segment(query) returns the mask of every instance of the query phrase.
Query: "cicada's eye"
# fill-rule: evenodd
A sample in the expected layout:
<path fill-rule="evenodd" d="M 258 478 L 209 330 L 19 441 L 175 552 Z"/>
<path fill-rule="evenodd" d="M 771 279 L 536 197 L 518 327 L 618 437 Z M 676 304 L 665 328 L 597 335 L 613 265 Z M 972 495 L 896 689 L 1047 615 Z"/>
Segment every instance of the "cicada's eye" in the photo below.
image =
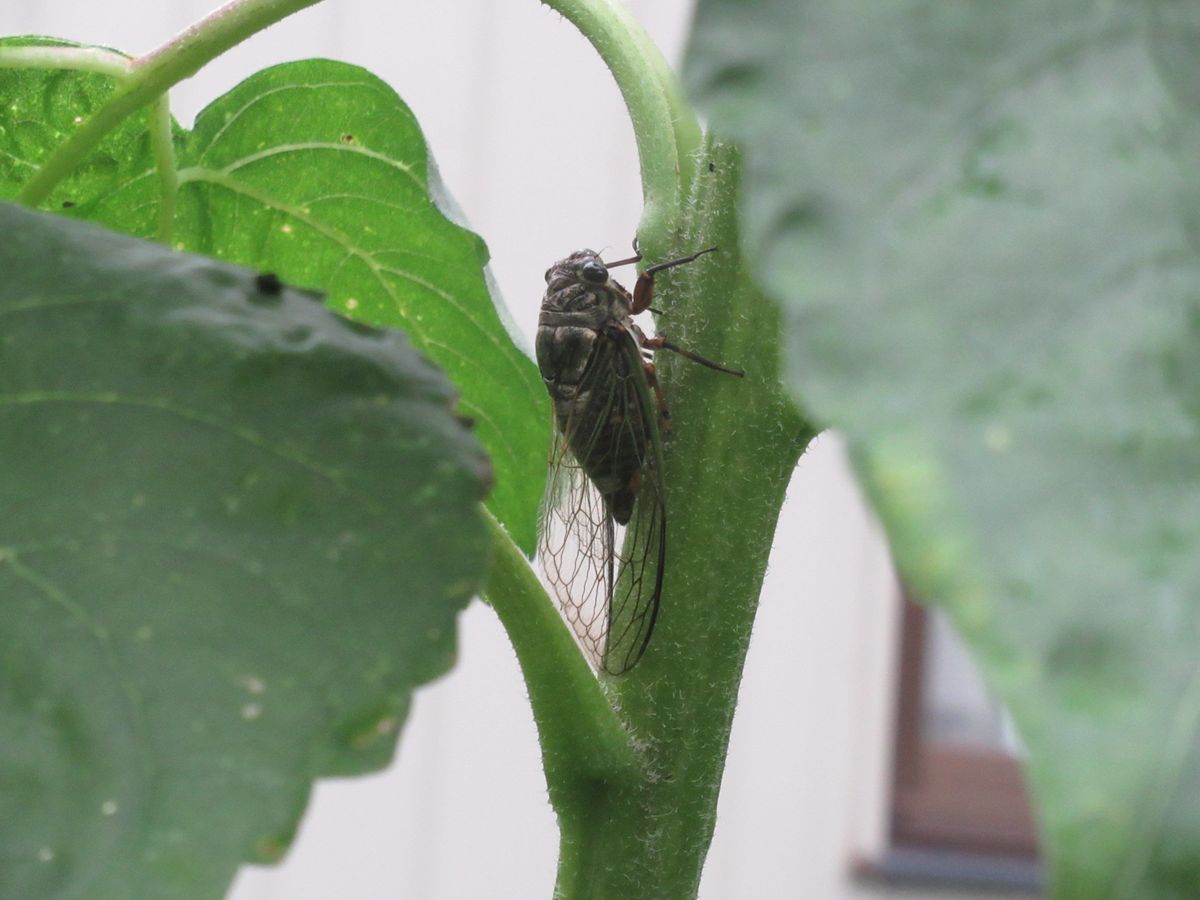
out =
<path fill-rule="evenodd" d="M 605 266 L 597 260 L 590 260 L 581 267 L 581 272 L 584 279 L 590 282 L 599 284 L 604 283 L 608 280 L 608 272 Z"/>
<path fill-rule="evenodd" d="M 545 272 L 544 276 L 545 282 L 549 283 L 553 269 L 554 268 L 548 268 Z"/>

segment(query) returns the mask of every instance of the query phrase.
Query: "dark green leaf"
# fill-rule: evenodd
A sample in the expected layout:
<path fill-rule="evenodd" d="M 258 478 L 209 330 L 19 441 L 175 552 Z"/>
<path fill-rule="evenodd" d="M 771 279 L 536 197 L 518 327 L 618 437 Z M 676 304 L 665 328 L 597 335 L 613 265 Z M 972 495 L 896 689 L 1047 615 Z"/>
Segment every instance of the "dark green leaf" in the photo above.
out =
<path fill-rule="evenodd" d="M 496 485 L 487 503 L 524 549 L 533 550 L 536 510 L 544 478 L 549 418 L 545 393 L 533 363 L 516 347 L 493 302 L 484 275 L 488 252 L 480 238 L 446 218 L 455 214 L 439 185 L 420 129 L 409 110 L 389 86 L 361 68 L 321 59 L 276 66 L 255 74 L 199 114 L 194 132 L 175 131 L 180 180 L 174 246 L 273 271 L 287 281 L 324 290 L 333 308 L 373 325 L 404 328 L 417 347 L 443 367 L 462 392 L 461 411 L 473 419 L 496 468 Z M 148 238 L 156 234 L 161 188 L 143 118 L 124 124 L 81 168 L 100 175 L 72 177 L 58 189 L 46 208 L 72 203 L 70 214 Z M 13 113 L 38 139 L 18 143 L 19 129 L 0 131 L 0 162 L 14 156 L 0 172 L 0 196 L 12 196 L 57 143 L 113 89 L 113 80 L 95 74 L 0 70 L 0 95 L 13 97 Z"/>
<path fill-rule="evenodd" d="M 1193 897 L 1200 882 L 1200 340 L 1200 269 L 1196 256 L 1200 19 L 1196 4 L 1063 2 L 818 2 L 702 0 L 690 60 L 690 82 L 719 127 L 743 141 L 749 159 L 744 208 L 749 249 L 763 283 L 789 310 L 792 383 L 815 414 L 845 430 L 907 578 L 924 597 L 946 605 L 1017 719 L 1028 750 L 1056 897 Z"/>
<path fill-rule="evenodd" d="M 399 334 L 347 323 L 307 296 L 246 271 L 74 223 L 0 204 L 0 511 L 0 896 L 7 898 L 220 897 L 241 860 L 276 860 L 288 845 L 315 776 L 376 770 L 391 757 L 413 688 L 447 670 L 454 656 L 454 617 L 481 583 L 487 543 L 477 507 L 490 473 L 479 446 L 453 415 L 454 389 Z"/>

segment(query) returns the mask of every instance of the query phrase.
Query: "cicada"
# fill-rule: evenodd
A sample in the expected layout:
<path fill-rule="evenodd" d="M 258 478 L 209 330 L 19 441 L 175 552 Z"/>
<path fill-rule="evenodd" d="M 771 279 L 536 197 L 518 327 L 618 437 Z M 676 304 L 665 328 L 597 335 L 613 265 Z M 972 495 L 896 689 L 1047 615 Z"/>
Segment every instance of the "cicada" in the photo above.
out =
<path fill-rule="evenodd" d="M 545 275 L 547 286 L 539 314 L 536 348 L 539 369 L 552 400 L 556 428 L 550 455 L 550 472 L 540 521 L 539 556 L 543 569 L 570 626 L 594 665 L 608 674 L 622 675 L 639 662 L 650 640 L 659 610 L 667 551 L 667 512 L 663 479 L 663 434 L 669 427 L 669 413 L 655 374 L 652 352 L 666 348 L 721 372 L 742 376 L 678 346 L 663 336 L 648 337 L 632 318 L 651 307 L 655 274 L 717 249 L 710 248 L 647 268 L 638 278 L 632 294 L 610 276 L 610 268 L 640 261 L 641 255 L 607 264 L 593 250 L 580 250 L 550 266 Z"/>

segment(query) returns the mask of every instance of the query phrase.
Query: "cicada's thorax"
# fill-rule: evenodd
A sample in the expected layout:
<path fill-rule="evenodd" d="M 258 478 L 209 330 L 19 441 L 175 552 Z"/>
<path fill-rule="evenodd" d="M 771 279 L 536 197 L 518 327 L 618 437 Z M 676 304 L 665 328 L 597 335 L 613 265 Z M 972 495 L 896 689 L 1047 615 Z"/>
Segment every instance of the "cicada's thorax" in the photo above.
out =
<path fill-rule="evenodd" d="M 536 340 L 536 353 L 540 371 L 552 399 L 558 429 L 618 523 L 629 522 L 650 438 L 636 382 L 642 376 L 628 292 L 610 279 L 599 282 L 596 268 L 588 271 L 594 279 L 584 278 L 584 263 L 600 261 L 592 251 L 580 251 L 555 265 L 547 274 L 548 287 L 542 303 Z"/>

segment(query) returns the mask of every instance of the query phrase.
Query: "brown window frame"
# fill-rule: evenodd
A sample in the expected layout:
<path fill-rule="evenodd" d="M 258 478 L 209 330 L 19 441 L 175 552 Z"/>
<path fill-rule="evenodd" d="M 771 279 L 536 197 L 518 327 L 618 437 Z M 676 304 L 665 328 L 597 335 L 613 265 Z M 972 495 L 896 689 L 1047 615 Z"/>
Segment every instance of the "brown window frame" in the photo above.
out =
<path fill-rule="evenodd" d="M 1019 761 L 1000 751 L 930 740 L 921 732 L 925 699 L 926 644 L 929 611 L 904 596 L 902 612 L 892 789 L 886 857 L 865 868 L 864 874 L 888 881 L 1039 891 L 1041 879 L 1037 833 Z"/>

